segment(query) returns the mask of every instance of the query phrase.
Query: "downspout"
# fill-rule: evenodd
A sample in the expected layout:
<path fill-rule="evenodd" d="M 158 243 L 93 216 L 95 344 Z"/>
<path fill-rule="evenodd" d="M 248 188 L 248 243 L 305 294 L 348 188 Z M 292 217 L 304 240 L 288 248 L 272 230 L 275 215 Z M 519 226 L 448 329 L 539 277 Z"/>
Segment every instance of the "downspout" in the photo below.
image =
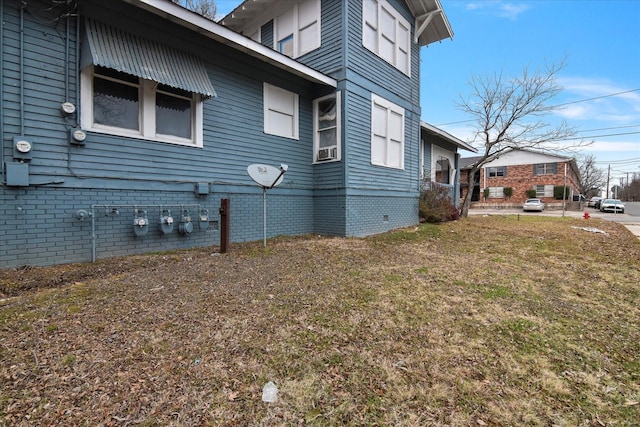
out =
<path fill-rule="evenodd" d="M 4 73 L 3 75 L 4 61 L 3 55 L 4 47 L 4 40 L 3 36 L 4 32 L 4 0 L 0 0 L 0 173 L 0 186 L 5 180 L 4 149 L 4 107 L 3 109 L 4 101 Z"/>
<path fill-rule="evenodd" d="M 20 32 L 19 47 L 20 51 L 19 66 L 19 83 L 20 87 L 19 92 L 19 105 L 20 135 L 24 135 L 24 6 L 21 6 L 20 11 L 20 21 L 19 26 Z"/>
<path fill-rule="evenodd" d="M 80 95 L 80 68 L 81 58 L 80 27 L 81 19 L 79 11 L 77 11 L 76 16 L 76 37 L 75 41 L 76 53 L 76 67 L 74 71 L 75 73 L 75 86 L 76 90 L 75 94 L 76 116 L 76 126 L 80 127 L 81 120 Z"/>
<path fill-rule="evenodd" d="M 65 27 L 66 25 L 65 44 L 65 91 L 64 102 L 68 102 L 69 88 L 69 41 L 70 33 L 69 28 L 70 22 L 69 15 L 67 13 Z"/>
<path fill-rule="evenodd" d="M 343 83 L 343 91 L 344 96 L 341 96 L 341 117 L 342 121 L 341 126 L 341 134 L 342 147 L 344 155 L 341 162 L 343 169 L 343 187 L 345 191 L 344 197 L 347 197 L 348 189 L 348 170 L 347 163 L 349 155 L 349 145 L 347 139 L 347 126 L 345 125 L 348 121 L 346 104 L 348 103 L 346 85 Z M 349 58 L 348 43 L 348 37 L 343 37 L 342 44 L 343 42 L 342 52 L 343 56 L 342 63 L 343 82 L 346 82 L 347 80 L 347 70 L 348 66 L 347 62 L 347 58 Z M 348 34 L 349 28 L 348 24 L 349 10 L 349 1 L 345 2 L 342 2 L 342 34 Z M 346 218 L 345 216 L 345 228 L 346 226 Z"/>

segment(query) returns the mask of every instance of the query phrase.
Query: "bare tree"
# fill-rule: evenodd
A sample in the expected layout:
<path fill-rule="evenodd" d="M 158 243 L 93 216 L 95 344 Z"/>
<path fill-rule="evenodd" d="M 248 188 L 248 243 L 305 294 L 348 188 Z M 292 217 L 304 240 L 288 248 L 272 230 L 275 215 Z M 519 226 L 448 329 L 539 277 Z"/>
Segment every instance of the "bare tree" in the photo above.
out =
<path fill-rule="evenodd" d="M 460 100 L 457 105 L 459 109 L 469 114 L 476 121 L 474 145 L 480 146 L 480 156 L 471 166 L 468 180 L 469 188 L 473 189 L 475 173 L 486 164 L 497 158 L 506 150 L 532 148 L 544 151 L 549 150 L 551 143 L 561 141 L 575 135 L 575 131 L 562 122 L 554 128 L 542 119 L 559 108 L 548 104 L 562 89 L 556 82 L 557 75 L 565 66 L 564 61 L 559 64 L 546 64 L 543 68 L 532 74 L 525 66 L 521 76 L 509 79 L 499 73 L 489 77 L 472 77 L 471 81 L 472 93 L 469 98 Z M 467 216 L 471 201 L 471 190 L 466 196 L 462 205 L 461 216 Z"/>
<path fill-rule="evenodd" d="M 209 19 L 214 21 L 217 11 L 217 6 L 215 0 L 171 0 L 172 2 L 180 5 Z"/>
<path fill-rule="evenodd" d="M 623 188 L 619 196 L 622 200 L 629 201 L 640 201 L 640 173 L 633 173 L 630 178 L 630 182 L 627 182 Z M 629 178 L 626 179 L 629 181 Z"/>
<path fill-rule="evenodd" d="M 601 191 L 606 185 L 606 176 L 604 170 L 596 166 L 595 156 L 591 155 L 588 155 L 578 158 L 578 165 L 580 176 L 579 189 L 581 194 L 587 197 L 593 196 L 597 189 L 597 195 L 599 195 Z"/>

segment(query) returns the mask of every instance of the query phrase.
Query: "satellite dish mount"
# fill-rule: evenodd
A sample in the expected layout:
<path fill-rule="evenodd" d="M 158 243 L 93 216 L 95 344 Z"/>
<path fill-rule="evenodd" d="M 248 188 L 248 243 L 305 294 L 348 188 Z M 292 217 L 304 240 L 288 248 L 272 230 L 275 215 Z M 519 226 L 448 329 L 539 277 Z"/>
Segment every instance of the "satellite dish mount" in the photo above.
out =
<path fill-rule="evenodd" d="M 247 171 L 249 175 L 256 183 L 262 187 L 263 197 L 263 246 L 266 247 L 267 225 L 266 200 L 266 190 L 277 186 L 282 182 L 284 174 L 288 169 L 288 165 L 284 164 L 280 165 L 279 169 L 270 165 L 258 164 L 252 164 L 247 167 Z"/>

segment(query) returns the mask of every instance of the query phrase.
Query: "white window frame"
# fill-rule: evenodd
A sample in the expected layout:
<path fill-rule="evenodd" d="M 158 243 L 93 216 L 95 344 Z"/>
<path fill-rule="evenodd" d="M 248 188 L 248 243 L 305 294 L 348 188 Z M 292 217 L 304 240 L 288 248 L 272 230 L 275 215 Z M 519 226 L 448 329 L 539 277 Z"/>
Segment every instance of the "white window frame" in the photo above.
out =
<path fill-rule="evenodd" d="M 335 92 L 335 93 L 315 99 L 313 102 L 314 126 L 314 151 L 313 163 L 324 163 L 334 161 L 340 161 L 341 159 L 341 111 L 341 92 Z M 323 149 L 328 148 L 335 148 L 336 155 L 333 159 L 327 160 L 319 160 L 320 140 L 320 132 L 324 129 L 320 129 L 319 124 L 319 103 L 327 99 L 330 99 L 335 97 L 336 107 L 336 145 L 329 147 L 322 147 Z"/>
<path fill-rule="evenodd" d="M 364 47 L 395 67 L 409 77 L 411 77 L 411 51 L 412 47 L 411 32 L 411 25 L 402 15 L 385 0 L 362 0 L 362 12 L 362 43 Z M 382 17 L 387 16 L 393 21 L 393 31 L 384 32 L 385 23 Z M 384 46 L 389 46 L 392 50 L 389 54 L 385 54 Z"/>
<path fill-rule="evenodd" d="M 447 159 L 450 165 L 449 174 L 447 178 L 450 184 L 455 182 L 455 176 L 457 172 L 454 166 L 455 164 L 455 153 L 433 144 L 431 146 L 431 161 L 430 170 L 432 175 L 430 178 L 435 182 L 437 182 L 436 178 L 438 169 L 438 160 Z"/>
<path fill-rule="evenodd" d="M 537 198 L 550 197 L 554 197 L 554 185 L 536 185 L 533 187 L 536 191 L 536 196 Z"/>
<path fill-rule="evenodd" d="M 273 21 L 274 31 L 273 49 L 284 54 L 281 49 L 281 42 L 291 37 L 293 43 L 291 57 L 296 58 L 321 47 L 321 0 L 303 0 L 294 4 L 291 8 L 280 14 Z M 315 26 L 315 35 L 311 39 L 302 38 L 305 31 L 312 30 Z M 300 15 L 311 10 L 311 19 L 305 19 Z M 303 39 L 307 40 L 307 44 L 303 43 Z M 291 22 L 287 22 L 290 18 Z"/>
<path fill-rule="evenodd" d="M 264 121 L 264 133 L 297 140 L 299 139 L 299 95 L 295 93 L 270 84 L 265 82 L 263 85 Z M 290 130 L 283 129 L 275 124 L 271 118 L 274 114 L 287 117 L 290 117 L 292 126 Z"/>
<path fill-rule="evenodd" d="M 156 93 L 157 83 L 153 81 L 139 78 L 139 129 L 135 130 L 94 123 L 93 106 L 94 65 L 89 65 L 82 70 L 80 78 L 81 88 L 81 127 L 85 130 L 98 133 L 130 137 L 146 140 L 202 148 L 203 146 L 203 100 L 200 94 L 192 93 L 192 139 L 183 138 L 176 136 L 156 133 Z"/>
<path fill-rule="evenodd" d="M 489 191 L 488 199 L 489 198 L 504 198 L 504 187 L 488 187 Z"/>
<path fill-rule="evenodd" d="M 405 132 L 405 109 L 377 95 L 372 93 L 371 96 L 371 164 L 381 166 L 397 169 L 404 170 Z M 389 125 L 394 122 L 393 117 L 400 119 L 400 127 L 399 140 L 393 139 L 393 132 L 389 129 Z M 400 153 L 398 166 L 390 163 L 392 159 L 391 154 L 397 147 Z M 376 121 L 375 109 L 383 109 L 386 117 L 382 123 Z M 385 140 L 382 149 L 385 152 L 377 153 L 377 141 L 381 139 Z M 381 124 L 384 124 L 385 129 L 384 133 L 377 134 L 375 129 L 379 129 Z M 380 161 L 376 160 L 379 156 L 377 154 L 382 154 L 384 160 Z M 399 143 L 399 147 L 395 146 Z"/>

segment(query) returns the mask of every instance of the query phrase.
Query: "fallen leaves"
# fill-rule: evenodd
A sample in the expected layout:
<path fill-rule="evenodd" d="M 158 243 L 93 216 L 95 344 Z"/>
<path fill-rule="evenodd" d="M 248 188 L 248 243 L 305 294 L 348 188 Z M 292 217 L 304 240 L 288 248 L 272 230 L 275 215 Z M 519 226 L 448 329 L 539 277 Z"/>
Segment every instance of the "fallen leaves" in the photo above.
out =
<path fill-rule="evenodd" d="M 615 224 L 596 223 L 605 233 L 578 233 L 570 227 L 577 222 L 487 217 L 434 226 L 426 225 L 403 232 L 361 239 L 311 237 L 274 239 L 265 251 L 260 242 L 235 245 L 231 253 L 211 257 L 211 249 L 106 260 L 93 264 L 0 271 L 0 293 L 16 296 L 0 303 L 0 425 L 299 425 L 580 425 L 587 419 L 618 425 L 638 418 L 640 392 L 633 357 L 638 354 L 639 292 L 633 284 L 640 282 L 640 246 Z M 279 400 L 266 406 L 260 400 L 263 385 L 272 379 L 278 384 Z"/>

